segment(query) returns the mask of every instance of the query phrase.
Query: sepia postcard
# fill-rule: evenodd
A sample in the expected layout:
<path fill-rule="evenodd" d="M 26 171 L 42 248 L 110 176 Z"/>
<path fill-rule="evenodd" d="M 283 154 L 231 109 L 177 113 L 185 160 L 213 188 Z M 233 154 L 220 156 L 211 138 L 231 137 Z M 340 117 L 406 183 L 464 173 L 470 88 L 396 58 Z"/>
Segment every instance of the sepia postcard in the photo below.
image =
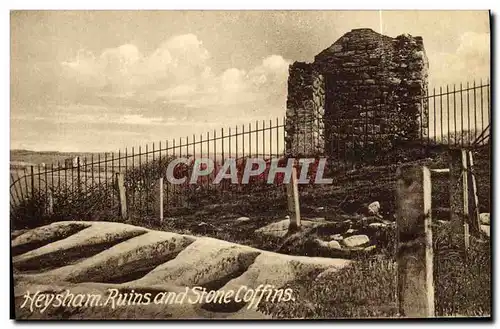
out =
<path fill-rule="evenodd" d="M 96 11 L 16 10 L 10 12 L 10 164 L 11 318 L 18 320 L 152 320 L 203 319 L 219 320 L 348 319 L 467 318 L 492 319 L 492 294 L 490 222 L 491 202 L 491 134 L 490 43 L 491 13 L 487 11 L 391 11 L 387 10 L 315 11 Z"/>

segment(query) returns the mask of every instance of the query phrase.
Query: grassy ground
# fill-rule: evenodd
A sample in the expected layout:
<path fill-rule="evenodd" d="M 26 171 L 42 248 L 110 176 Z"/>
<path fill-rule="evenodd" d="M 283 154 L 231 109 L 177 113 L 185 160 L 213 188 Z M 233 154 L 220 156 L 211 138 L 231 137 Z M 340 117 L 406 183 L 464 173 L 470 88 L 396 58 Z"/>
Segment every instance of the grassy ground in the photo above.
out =
<path fill-rule="evenodd" d="M 319 276 L 315 273 L 311 277 L 301 278 L 285 287 L 290 288 L 301 298 L 285 303 L 263 303 L 259 310 L 278 318 L 326 318 L 330 319 L 345 318 L 398 317 L 399 313 L 396 293 L 397 285 L 397 268 L 393 258 L 379 255 L 380 256 L 360 259 L 355 264 L 339 271 Z M 473 239 L 467 256 L 464 256 L 462 247 L 457 245 L 458 237 L 453 244 L 449 239 L 449 230 L 445 227 L 437 227 L 435 231 L 435 241 L 434 246 L 437 254 L 434 261 L 435 305 L 436 316 L 489 316 L 491 312 L 491 254 L 489 242 Z"/>
<path fill-rule="evenodd" d="M 301 214 L 306 218 L 323 218 L 331 224 L 327 230 L 308 231 L 304 234 L 290 234 L 282 238 L 267 238 L 254 234 L 255 230 L 270 223 L 284 219 L 287 214 L 286 194 L 283 187 L 237 188 L 232 190 L 210 189 L 188 189 L 166 208 L 166 218 L 161 222 L 158 217 L 158 206 L 153 194 L 151 199 L 129 199 L 130 218 L 127 223 L 160 230 L 204 236 L 208 236 L 272 251 L 310 256 L 341 257 L 355 258 L 359 260 L 354 267 L 343 270 L 332 277 L 326 276 L 320 279 L 302 278 L 294 283 L 294 288 L 301 296 L 296 303 L 264 305 L 262 310 L 276 317 L 348 317 L 397 316 L 397 307 L 395 300 L 395 270 L 393 266 L 393 249 L 394 232 L 389 229 L 376 236 L 357 223 L 368 203 L 379 200 L 383 219 L 394 220 L 395 208 L 395 171 L 403 162 L 390 165 L 365 167 L 339 173 L 334 176 L 334 184 L 321 186 L 300 186 Z M 438 233 L 436 237 L 436 310 L 438 315 L 490 315 L 490 244 L 474 240 L 469 254 L 465 258 L 456 239 L 446 239 L 450 234 Z M 375 253 L 365 254 L 344 255 L 319 249 L 313 242 L 315 238 L 326 238 L 332 234 L 346 232 L 345 220 L 351 220 L 355 228 L 375 239 L 378 247 Z M 490 212 L 490 155 L 487 149 L 474 153 L 475 171 L 481 212 Z M 87 213 L 71 212 L 76 204 L 66 206 L 66 215 L 56 218 L 46 218 L 39 214 L 45 223 L 56 220 L 69 219 L 105 220 L 120 221 L 117 207 L 87 207 Z M 433 219 L 448 219 L 449 186 L 445 176 L 433 176 Z M 445 169 L 448 165 L 446 153 L 438 151 L 414 163 Z M 41 222 L 25 221 L 23 225 L 40 226 Z M 248 216 L 251 220 L 239 222 L 235 220 L 242 216 Z M 97 195 L 96 202 L 106 199 Z"/>

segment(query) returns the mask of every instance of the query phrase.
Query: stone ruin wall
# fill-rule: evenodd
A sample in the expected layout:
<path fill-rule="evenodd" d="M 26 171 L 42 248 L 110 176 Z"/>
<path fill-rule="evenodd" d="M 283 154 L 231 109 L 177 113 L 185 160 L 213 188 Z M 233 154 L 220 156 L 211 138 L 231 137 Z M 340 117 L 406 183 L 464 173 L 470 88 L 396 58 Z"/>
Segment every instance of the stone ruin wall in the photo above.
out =
<path fill-rule="evenodd" d="M 324 147 L 324 140 L 323 133 L 324 127 L 323 122 L 325 99 L 325 87 L 324 76 L 314 70 L 313 66 L 305 63 L 295 62 L 290 66 L 289 75 L 286 121 L 285 129 L 287 133 L 285 139 L 287 149 L 294 150 L 293 154 L 319 154 L 323 153 Z"/>
<path fill-rule="evenodd" d="M 398 146 L 400 142 L 416 140 L 427 137 L 427 105 L 422 98 L 427 92 L 427 80 L 428 62 L 421 37 L 403 35 L 393 38 L 379 34 L 370 29 L 356 29 L 344 35 L 331 46 L 315 56 L 314 62 L 309 64 L 300 62 L 293 63 L 289 68 L 286 135 L 286 151 L 289 156 L 326 154 L 334 158 L 339 154 L 349 154 L 357 159 L 389 150 Z"/>

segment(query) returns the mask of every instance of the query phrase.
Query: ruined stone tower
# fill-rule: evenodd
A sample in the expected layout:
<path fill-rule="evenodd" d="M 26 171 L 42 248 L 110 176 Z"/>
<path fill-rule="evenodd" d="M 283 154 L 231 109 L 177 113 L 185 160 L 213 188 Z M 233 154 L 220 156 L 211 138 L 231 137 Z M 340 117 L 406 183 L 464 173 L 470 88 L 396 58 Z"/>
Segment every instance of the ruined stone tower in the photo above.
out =
<path fill-rule="evenodd" d="M 395 38 L 382 35 L 370 29 L 354 29 L 343 36 L 328 48 L 316 55 L 313 63 L 294 62 L 289 68 L 286 133 L 286 151 L 288 155 L 327 155 L 334 158 L 339 154 L 349 154 L 355 158 L 362 158 L 397 147 L 400 142 L 415 140 L 427 136 L 427 108 L 424 97 L 427 92 L 427 80 L 428 62 L 421 37 L 413 37 L 409 35 L 401 35 Z"/>

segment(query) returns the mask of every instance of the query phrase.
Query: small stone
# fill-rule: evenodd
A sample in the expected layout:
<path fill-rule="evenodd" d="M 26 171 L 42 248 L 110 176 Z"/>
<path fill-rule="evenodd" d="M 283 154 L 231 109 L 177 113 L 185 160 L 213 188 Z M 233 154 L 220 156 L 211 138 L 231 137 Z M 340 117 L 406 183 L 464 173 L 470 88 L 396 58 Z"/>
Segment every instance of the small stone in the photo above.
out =
<path fill-rule="evenodd" d="M 356 232 L 357 230 L 351 228 L 347 230 L 346 233 L 347 234 L 351 234 Z"/>
<path fill-rule="evenodd" d="M 330 238 L 333 240 L 337 241 L 341 241 L 343 240 L 343 236 L 340 234 L 333 234 L 335 235 L 331 235 Z"/>
<path fill-rule="evenodd" d="M 485 233 L 489 238 L 490 236 L 490 225 L 480 225 L 480 230 Z"/>
<path fill-rule="evenodd" d="M 379 215 L 369 216 L 361 218 L 360 223 L 363 225 L 368 225 L 372 223 L 379 223 L 383 220 L 381 216 Z"/>
<path fill-rule="evenodd" d="M 342 248 L 339 242 L 337 241 L 333 240 L 329 242 L 328 243 L 327 245 L 329 249 L 333 249 L 338 250 L 342 249 Z"/>
<path fill-rule="evenodd" d="M 334 273 L 338 272 L 338 268 L 334 267 L 330 267 L 319 274 L 315 279 L 315 281 L 318 281 L 325 278 L 331 277 Z"/>
<path fill-rule="evenodd" d="M 387 227 L 387 225 L 383 223 L 373 223 L 369 224 L 369 227 L 376 228 L 383 228 Z"/>
<path fill-rule="evenodd" d="M 285 219 L 278 222 L 271 223 L 263 227 L 259 228 L 254 231 L 256 234 L 261 235 L 279 237 L 279 238 L 284 237 L 287 233 L 290 225 L 290 221 L 289 219 Z"/>
<path fill-rule="evenodd" d="M 327 248 L 328 246 L 328 242 L 324 241 L 320 239 L 315 239 L 316 242 L 319 246 Z"/>
<path fill-rule="evenodd" d="M 389 78 L 389 82 L 394 85 L 399 85 L 401 83 L 401 79 L 396 78 L 392 77 L 394 78 Z"/>
<path fill-rule="evenodd" d="M 377 215 L 379 213 L 380 209 L 380 203 L 377 201 L 373 202 L 368 205 L 368 212 L 373 215 Z"/>
<path fill-rule="evenodd" d="M 355 235 L 346 238 L 343 240 L 343 244 L 348 247 L 356 247 L 361 246 L 368 243 L 370 241 L 367 235 Z"/>
<path fill-rule="evenodd" d="M 364 249 L 365 252 L 369 252 L 376 249 L 376 245 L 373 245 L 369 246 L 365 248 Z"/>
<path fill-rule="evenodd" d="M 481 213 L 479 216 L 479 218 L 480 224 L 485 225 L 490 225 L 490 213 Z"/>
<path fill-rule="evenodd" d="M 235 220 L 238 222 L 245 222 L 250 220 L 250 218 L 248 217 L 240 217 Z"/>
<path fill-rule="evenodd" d="M 207 226 L 209 225 L 205 222 L 201 222 L 197 225 L 201 227 L 202 226 Z"/>

